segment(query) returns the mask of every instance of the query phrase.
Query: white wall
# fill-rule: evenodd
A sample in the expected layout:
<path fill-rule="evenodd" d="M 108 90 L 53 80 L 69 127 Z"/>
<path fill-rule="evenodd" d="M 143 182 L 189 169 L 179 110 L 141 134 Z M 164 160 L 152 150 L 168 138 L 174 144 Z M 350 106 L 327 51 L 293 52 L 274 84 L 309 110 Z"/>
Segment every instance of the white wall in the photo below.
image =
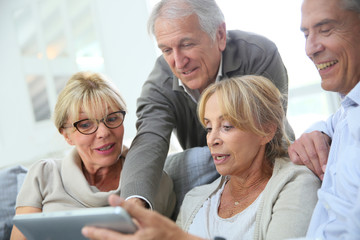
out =
<path fill-rule="evenodd" d="M 136 106 L 136 99 L 140 94 L 142 85 L 151 71 L 155 61 L 157 53 L 151 38 L 147 33 L 146 24 L 148 12 L 146 0 L 127 1 L 119 0 L 97 0 L 99 29 L 105 61 L 105 72 L 115 82 L 126 101 L 128 106 L 128 114 L 126 117 L 125 129 L 126 133 L 125 139 L 131 139 L 135 136 Z"/>
<path fill-rule="evenodd" d="M 69 148 L 50 120 L 38 122 L 34 121 L 34 116 L 24 75 L 24 63 L 20 55 L 16 34 L 16 27 L 13 18 L 14 11 L 25 6 L 31 7 L 35 0 L 0 0 L 0 88 L 0 108 L 1 112 L 0 123 L 0 167 L 12 164 L 21 163 L 37 160 L 44 156 L 61 154 L 64 149 Z M 146 33 L 146 21 L 148 13 L 146 1 L 142 0 L 129 1 L 119 0 L 91 0 L 93 7 L 97 34 L 100 41 L 105 62 L 104 73 L 110 77 L 118 87 L 126 100 L 128 107 L 128 113 L 125 120 L 125 139 L 132 139 L 135 134 L 135 110 L 136 98 L 140 95 L 141 87 L 152 67 L 157 54 L 151 38 Z M 68 67 L 70 72 L 77 72 L 76 65 Z"/>

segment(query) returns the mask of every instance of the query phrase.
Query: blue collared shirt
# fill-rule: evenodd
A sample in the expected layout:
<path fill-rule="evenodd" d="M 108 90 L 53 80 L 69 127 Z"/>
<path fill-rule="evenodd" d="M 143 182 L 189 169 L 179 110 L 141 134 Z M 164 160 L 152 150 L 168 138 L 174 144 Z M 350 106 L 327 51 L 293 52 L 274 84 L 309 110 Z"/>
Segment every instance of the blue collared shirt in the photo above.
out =
<path fill-rule="evenodd" d="M 322 185 L 318 192 L 318 202 L 314 210 L 307 234 L 307 238 L 314 239 L 324 239 L 328 240 L 337 239 L 360 239 L 360 105 L 360 82 L 343 98 L 340 109 L 325 122 L 318 123 L 311 128 L 322 131 L 331 137 L 332 141 L 326 169 Z M 304 202 L 306 202 L 306 196 L 304 196 Z"/>

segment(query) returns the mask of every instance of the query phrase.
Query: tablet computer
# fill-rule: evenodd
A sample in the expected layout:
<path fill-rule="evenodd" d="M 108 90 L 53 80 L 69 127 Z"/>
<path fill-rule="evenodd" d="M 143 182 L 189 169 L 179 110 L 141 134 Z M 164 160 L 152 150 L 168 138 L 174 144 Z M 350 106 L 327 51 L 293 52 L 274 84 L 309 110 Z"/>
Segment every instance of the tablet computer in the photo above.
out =
<path fill-rule="evenodd" d="M 131 233 L 136 232 L 137 228 L 130 216 L 122 207 L 102 207 L 100 208 L 90 208 L 67 211 L 49 212 L 16 215 L 13 219 L 14 224 L 25 236 L 29 240 L 58 240 L 71 239 L 78 240 L 87 239 L 81 233 L 81 229 L 85 226 L 94 226 L 101 227 L 124 233 Z"/>

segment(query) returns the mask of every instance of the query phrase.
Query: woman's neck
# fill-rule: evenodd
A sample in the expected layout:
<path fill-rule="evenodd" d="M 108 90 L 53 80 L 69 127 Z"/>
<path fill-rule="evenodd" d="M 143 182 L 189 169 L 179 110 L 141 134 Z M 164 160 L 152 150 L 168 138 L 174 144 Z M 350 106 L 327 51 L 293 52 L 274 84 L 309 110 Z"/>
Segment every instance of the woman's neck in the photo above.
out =
<path fill-rule="evenodd" d="M 263 163 L 254 170 L 249 170 L 248 172 L 240 174 L 241 175 L 234 175 L 230 176 L 229 175 L 230 179 L 227 184 L 229 184 L 230 188 L 232 189 L 232 193 L 234 196 L 241 195 L 251 192 L 262 186 L 264 182 L 267 182 L 270 178 L 272 174 L 273 167 L 271 163 L 267 160 L 263 160 Z"/>
<path fill-rule="evenodd" d="M 82 170 L 85 177 L 89 185 L 97 187 L 100 191 L 105 192 L 112 191 L 110 190 L 115 190 L 118 188 L 123 164 L 123 159 L 119 159 L 119 161 L 115 164 L 111 166 L 107 167 L 102 167 L 90 170 L 90 171 L 86 168 L 84 164 L 82 164 Z"/>
<path fill-rule="evenodd" d="M 270 164 L 261 168 L 248 174 L 240 176 L 230 176 L 229 180 L 226 184 L 224 190 L 222 194 L 218 211 L 219 216 L 224 218 L 228 218 L 233 216 L 241 212 L 253 203 L 262 192 L 265 188 L 267 183 L 272 175 L 272 168 Z"/>

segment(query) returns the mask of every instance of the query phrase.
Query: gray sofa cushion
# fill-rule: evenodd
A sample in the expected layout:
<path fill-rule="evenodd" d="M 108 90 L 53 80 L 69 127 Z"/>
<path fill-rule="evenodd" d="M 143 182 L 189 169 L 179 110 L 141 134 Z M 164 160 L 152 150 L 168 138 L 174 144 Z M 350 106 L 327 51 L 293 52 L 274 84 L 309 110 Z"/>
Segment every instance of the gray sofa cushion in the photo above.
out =
<path fill-rule="evenodd" d="M 0 210 L 1 208 L 0 215 L 0 240 L 6 240 L 10 239 L 10 235 L 12 228 L 12 219 L 15 214 L 15 205 L 17 194 L 23 182 L 25 176 L 27 172 L 27 169 L 21 166 L 13 166 L 15 167 L 10 167 L 0 170 Z"/>

